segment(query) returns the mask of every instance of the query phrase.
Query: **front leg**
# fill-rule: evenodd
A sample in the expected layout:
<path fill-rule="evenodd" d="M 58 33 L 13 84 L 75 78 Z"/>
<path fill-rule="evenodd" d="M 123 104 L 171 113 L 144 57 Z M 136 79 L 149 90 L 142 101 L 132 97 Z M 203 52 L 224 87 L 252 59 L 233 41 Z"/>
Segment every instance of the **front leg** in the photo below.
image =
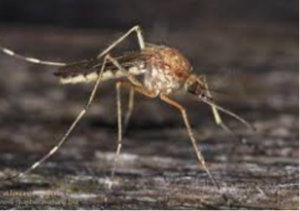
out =
<path fill-rule="evenodd" d="M 246 141 L 245 138 L 238 134 L 232 130 L 224 123 L 218 110 L 216 106 L 213 104 L 211 107 L 213 114 L 215 122 L 215 123 L 229 133 L 230 133 L 236 137 L 240 140 L 242 141 L 240 142 L 244 142 Z M 203 82 L 206 89 L 206 94 L 210 99 L 214 99 L 213 98 L 209 90 L 209 87 L 207 81 L 206 76 L 203 75 L 198 78 Z"/>
<path fill-rule="evenodd" d="M 196 154 L 200 165 L 201 167 L 202 165 L 210 178 L 216 189 L 220 191 L 220 187 L 219 185 L 210 172 L 210 171 L 207 166 L 204 158 L 201 152 L 198 147 L 190 124 L 188 118 L 185 108 L 177 102 L 165 95 L 161 94 L 160 97 L 161 100 L 174 107 L 177 108 L 180 112 L 184 121 L 186 127 L 188 131 L 189 136 Z M 227 197 L 222 194 L 223 198 L 227 201 Z"/>
<path fill-rule="evenodd" d="M 228 110 L 223 108 L 215 103 L 210 91 L 206 78 L 207 77 L 203 75 L 199 77 L 200 81 L 203 82 L 204 85 L 206 90 L 206 95 L 208 98 L 203 97 L 199 98 L 204 102 L 210 105 L 212 109 L 213 114 L 215 121 L 215 123 L 226 131 L 230 133 L 236 137 L 243 143 L 247 143 L 247 142 L 246 138 L 235 132 L 228 127 L 223 121 L 219 112 L 219 110 L 233 117 L 248 127 L 255 131 L 256 130 L 252 125 L 242 118 L 236 114 Z"/>

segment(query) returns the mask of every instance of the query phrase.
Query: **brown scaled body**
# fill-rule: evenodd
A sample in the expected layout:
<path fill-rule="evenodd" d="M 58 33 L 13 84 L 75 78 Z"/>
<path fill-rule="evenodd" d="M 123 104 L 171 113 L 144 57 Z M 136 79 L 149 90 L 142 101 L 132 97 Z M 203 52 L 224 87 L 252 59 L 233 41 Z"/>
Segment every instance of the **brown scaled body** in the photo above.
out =
<path fill-rule="evenodd" d="M 145 56 L 145 70 L 146 68 L 144 79 L 144 84 L 147 89 L 152 91 L 157 95 L 160 93 L 166 94 L 170 94 L 182 88 L 185 82 L 189 76 L 192 69 L 191 65 L 188 61 L 178 50 L 164 46 L 153 46 L 143 49 L 142 54 L 146 55 Z"/>

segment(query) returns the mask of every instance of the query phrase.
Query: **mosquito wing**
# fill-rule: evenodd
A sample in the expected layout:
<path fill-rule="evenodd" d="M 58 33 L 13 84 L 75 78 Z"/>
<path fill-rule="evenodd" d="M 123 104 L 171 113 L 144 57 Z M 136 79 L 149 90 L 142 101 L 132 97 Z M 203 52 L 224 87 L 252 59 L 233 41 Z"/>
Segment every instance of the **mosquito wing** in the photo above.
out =
<path fill-rule="evenodd" d="M 54 74 L 55 76 L 59 77 L 62 83 L 73 83 L 88 82 L 92 81 L 96 79 L 102 67 L 103 63 L 103 58 L 100 59 L 96 58 L 91 58 L 93 59 L 84 60 L 77 62 L 71 63 L 58 69 Z M 144 64 L 144 60 L 143 55 L 139 52 L 127 52 L 115 58 L 123 68 L 132 74 L 137 75 L 143 73 L 141 66 Z M 102 76 L 102 80 L 106 80 L 118 78 L 126 76 L 125 74 L 116 68 L 112 62 L 106 61 L 105 69 Z"/>

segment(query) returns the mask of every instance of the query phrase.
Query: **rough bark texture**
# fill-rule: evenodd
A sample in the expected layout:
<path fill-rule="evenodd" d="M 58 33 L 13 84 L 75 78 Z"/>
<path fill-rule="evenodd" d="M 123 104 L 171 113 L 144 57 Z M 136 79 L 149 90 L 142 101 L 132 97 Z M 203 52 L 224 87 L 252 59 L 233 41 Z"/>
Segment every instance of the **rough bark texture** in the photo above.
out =
<path fill-rule="evenodd" d="M 13 182 L 0 182 L 0 207 L 4 209 L 48 209 L 52 208 L 71 209 L 75 208 L 142 209 L 298 209 L 298 182 L 299 174 L 298 87 L 299 83 L 298 64 L 298 30 L 288 26 L 268 26 L 261 24 L 254 27 L 237 25 L 233 27 L 219 26 L 204 26 L 184 31 L 176 30 L 168 33 L 168 45 L 179 48 L 191 59 L 196 73 L 207 73 L 212 86 L 231 93 L 230 95 L 215 95 L 219 103 L 237 113 L 254 124 L 259 131 L 253 132 L 248 130 L 234 120 L 223 114 L 224 119 L 230 127 L 247 138 L 248 144 L 242 144 L 234 137 L 215 125 L 210 109 L 191 97 L 179 94 L 176 98 L 186 106 L 194 129 L 197 134 L 199 146 L 213 175 L 220 184 L 222 192 L 232 201 L 231 205 L 224 202 L 219 191 L 215 189 L 204 170 L 199 168 L 196 157 L 178 112 L 158 100 L 150 100 L 139 96 L 130 126 L 123 142 L 123 147 L 112 191 L 107 190 L 107 182 L 111 170 L 116 143 L 116 102 L 114 82 L 105 83 L 100 87 L 97 99 L 90 111 L 70 139 L 59 152 L 33 172 Z M 54 68 L 28 64 L 1 54 L 0 61 L 0 117 L 0 174 L 1 178 L 23 170 L 38 159 L 54 146 L 83 106 L 92 85 L 59 86 L 53 74 Z M 118 36 L 121 32 L 95 31 L 96 32 L 46 30 L 31 28 L 2 28 L 0 35 L 2 39 L 1 43 L 14 49 L 21 53 L 59 61 L 64 60 L 71 61 L 92 56 Z M 160 35 L 150 31 L 145 31 L 146 37 L 152 42 L 160 42 Z M 123 104 L 126 108 L 127 91 L 124 90 Z"/>

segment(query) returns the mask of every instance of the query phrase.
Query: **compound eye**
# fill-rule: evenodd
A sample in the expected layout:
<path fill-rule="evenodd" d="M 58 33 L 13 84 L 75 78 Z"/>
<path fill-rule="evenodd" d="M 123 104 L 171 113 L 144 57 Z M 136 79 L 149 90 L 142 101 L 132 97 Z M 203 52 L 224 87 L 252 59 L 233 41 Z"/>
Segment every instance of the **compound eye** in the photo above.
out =
<path fill-rule="evenodd" d="M 203 92 L 200 94 L 200 98 L 206 98 L 206 96 Z"/>
<path fill-rule="evenodd" d="M 196 93 L 198 88 L 198 84 L 196 82 L 193 82 L 189 83 L 189 84 L 187 88 L 187 91 L 191 93 Z"/>

